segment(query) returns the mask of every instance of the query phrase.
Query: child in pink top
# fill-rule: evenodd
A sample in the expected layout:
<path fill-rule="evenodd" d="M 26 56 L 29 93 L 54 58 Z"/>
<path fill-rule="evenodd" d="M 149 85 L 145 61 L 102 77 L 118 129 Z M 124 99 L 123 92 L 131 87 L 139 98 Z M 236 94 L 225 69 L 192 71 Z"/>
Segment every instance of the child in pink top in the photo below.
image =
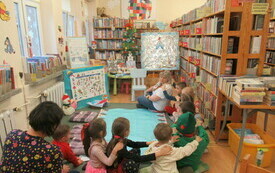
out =
<path fill-rule="evenodd" d="M 101 118 L 97 118 L 90 122 L 88 128 L 85 129 L 84 141 L 83 142 L 86 155 L 90 157 L 90 161 L 87 164 L 86 168 L 85 173 L 106 173 L 106 165 L 111 166 L 116 158 L 117 158 L 117 151 L 122 149 L 124 145 L 123 144 L 122 142 L 118 143 L 114 148 L 112 151 L 111 155 L 108 157 L 105 155 L 107 143 L 104 138 L 106 135 L 106 122 Z"/>

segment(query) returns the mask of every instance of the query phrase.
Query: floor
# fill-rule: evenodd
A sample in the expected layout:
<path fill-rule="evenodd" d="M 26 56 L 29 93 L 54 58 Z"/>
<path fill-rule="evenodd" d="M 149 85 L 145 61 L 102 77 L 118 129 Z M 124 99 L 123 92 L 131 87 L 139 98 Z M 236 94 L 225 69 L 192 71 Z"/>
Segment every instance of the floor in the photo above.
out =
<path fill-rule="evenodd" d="M 210 165 L 210 171 L 207 172 L 210 173 L 219 173 L 223 170 L 223 173 L 232 173 L 234 168 L 235 160 L 235 156 L 230 149 L 229 144 L 228 146 L 227 141 L 221 141 L 217 144 L 214 140 L 213 135 L 209 134 L 211 140 L 209 145 L 208 148 L 209 152 L 204 154 L 202 158 L 203 161 Z M 131 95 L 127 94 L 118 94 L 117 96 L 111 95 L 110 103 L 136 103 L 131 101 Z M 271 166 L 267 169 L 273 172 L 275 172 L 275 154 L 274 152 Z M 143 93 L 137 93 L 137 95 L 141 95 Z"/>

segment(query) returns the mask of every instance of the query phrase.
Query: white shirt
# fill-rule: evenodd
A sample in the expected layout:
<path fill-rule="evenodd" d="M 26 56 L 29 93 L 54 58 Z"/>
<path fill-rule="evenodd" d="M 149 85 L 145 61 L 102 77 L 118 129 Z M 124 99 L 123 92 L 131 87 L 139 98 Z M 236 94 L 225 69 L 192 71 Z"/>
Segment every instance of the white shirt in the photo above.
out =
<path fill-rule="evenodd" d="M 168 103 L 170 101 L 166 99 L 164 93 L 163 94 L 163 89 L 161 88 L 159 88 L 155 90 L 152 95 L 155 95 L 161 98 L 160 100 L 156 101 L 153 102 L 153 104 L 156 109 L 156 110 L 161 111 L 163 111 L 165 107 Z"/>
<path fill-rule="evenodd" d="M 158 157 L 157 157 L 155 161 L 152 161 L 151 170 L 152 173 L 179 173 L 177 168 L 176 161 L 177 161 L 187 156 L 189 156 L 198 148 L 196 147 L 200 144 L 195 140 L 182 147 L 177 148 L 173 147 L 172 150 L 171 154 L 169 155 Z M 151 144 L 150 143 L 148 150 L 144 153 L 146 154 L 150 154 L 155 152 L 161 148 L 162 147 L 169 144 L 165 144 L 158 147 L 155 145 L 159 142 L 157 141 L 156 141 Z"/>

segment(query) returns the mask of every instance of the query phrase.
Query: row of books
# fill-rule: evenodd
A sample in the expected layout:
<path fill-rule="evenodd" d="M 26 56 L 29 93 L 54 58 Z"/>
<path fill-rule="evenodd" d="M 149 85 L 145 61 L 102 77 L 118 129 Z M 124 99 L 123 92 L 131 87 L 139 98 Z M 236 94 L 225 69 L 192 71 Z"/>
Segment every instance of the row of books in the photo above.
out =
<path fill-rule="evenodd" d="M 265 76 L 275 76 L 275 67 L 273 66 L 267 65 L 265 64 L 263 68 L 263 72 L 262 75 Z"/>
<path fill-rule="evenodd" d="M 208 90 L 201 85 L 198 85 L 197 90 L 197 95 L 200 99 L 201 100 L 204 102 L 205 106 L 205 108 L 213 112 L 214 113 L 216 112 L 217 100 L 217 98 L 211 94 Z"/>
<path fill-rule="evenodd" d="M 266 54 L 265 61 L 266 63 L 275 64 L 275 51 L 268 51 L 267 49 Z"/>
<path fill-rule="evenodd" d="M 207 126 L 210 130 L 214 130 L 215 128 L 215 118 L 212 112 L 208 111 L 210 110 L 206 108 L 204 102 L 203 102 L 199 100 L 199 103 L 198 108 L 200 115 L 201 113 L 204 119 L 204 124 L 206 128 Z"/>
<path fill-rule="evenodd" d="M 199 74 L 199 70 L 198 66 L 193 65 L 195 64 L 190 63 L 186 60 L 182 58 L 181 59 L 181 65 L 184 70 L 193 75 L 193 79 L 195 77 L 198 72 Z"/>
<path fill-rule="evenodd" d="M 63 64 L 61 59 L 60 56 L 51 55 L 47 55 L 45 56 L 35 56 L 31 58 L 27 58 L 26 60 L 27 68 L 27 73 L 49 72 L 50 71 L 54 69 L 54 68 L 58 68 L 62 66 Z"/>
<path fill-rule="evenodd" d="M 201 70 L 200 73 L 200 79 L 201 83 L 205 84 L 204 85 L 207 89 L 207 90 L 211 91 L 215 94 L 217 95 L 218 91 L 217 93 L 217 84 L 218 80 L 217 77 L 214 76 L 208 73 L 204 70 Z"/>
<path fill-rule="evenodd" d="M 264 98 L 264 103 L 271 106 L 275 106 L 275 77 L 271 77 L 273 78 L 264 78 L 263 81 L 265 83 L 266 89 L 266 94 Z M 270 80 L 265 80 L 265 79 L 269 79 Z"/>
<path fill-rule="evenodd" d="M 270 21 L 269 26 L 269 33 L 274 34 L 275 32 L 275 21 Z"/>
<path fill-rule="evenodd" d="M 13 89 L 15 89 L 14 72 L 13 69 L 14 68 L 8 65 L 0 65 L 0 95 L 2 95 L 12 90 Z"/>
<path fill-rule="evenodd" d="M 220 59 L 213 56 L 208 55 L 204 54 L 202 57 L 201 63 L 201 67 L 205 68 L 206 69 L 211 72 L 215 73 L 217 76 L 220 72 L 220 67 L 221 61 Z"/>
<path fill-rule="evenodd" d="M 102 59 L 106 60 L 113 59 L 118 59 L 122 57 L 121 53 L 114 51 L 96 51 L 95 54 L 95 59 Z"/>
<path fill-rule="evenodd" d="M 269 38 L 267 42 L 267 48 L 270 48 L 275 49 L 275 38 Z"/>
<path fill-rule="evenodd" d="M 265 90 L 265 84 L 258 79 L 248 78 L 239 78 L 238 80 L 237 78 L 235 84 L 233 92 L 232 97 L 238 104 L 243 105 L 252 105 L 263 104 L 263 100 L 265 95 L 266 95 Z"/>
<path fill-rule="evenodd" d="M 213 53 L 220 55 L 221 53 L 222 42 L 222 38 L 220 37 L 206 37 L 202 38 L 202 49 L 205 51 Z"/>
<path fill-rule="evenodd" d="M 98 41 L 97 42 L 97 49 L 118 49 L 122 48 L 122 41 L 120 40 L 100 40 Z"/>
<path fill-rule="evenodd" d="M 95 18 L 94 21 L 94 27 L 114 27 L 112 26 L 117 27 L 124 27 L 125 25 L 125 24 L 129 23 L 129 20 L 128 19 L 114 18 Z"/>
<path fill-rule="evenodd" d="M 103 30 L 97 30 L 97 28 L 94 32 L 94 38 L 122 38 L 124 33 L 124 31 L 120 29 L 113 30 L 115 31 L 105 29 Z"/>
<path fill-rule="evenodd" d="M 224 19 L 219 17 L 213 17 L 215 18 L 210 18 L 206 19 L 206 22 L 204 22 L 203 28 L 204 33 L 210 34 L 217 33 L 222 33 L 223 31 L 223 29 Z"/>

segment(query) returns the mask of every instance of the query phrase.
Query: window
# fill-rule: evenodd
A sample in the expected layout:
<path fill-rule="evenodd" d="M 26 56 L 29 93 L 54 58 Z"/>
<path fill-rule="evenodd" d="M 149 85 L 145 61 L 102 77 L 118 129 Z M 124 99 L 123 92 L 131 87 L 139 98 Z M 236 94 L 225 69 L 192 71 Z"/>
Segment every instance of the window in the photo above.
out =
<path fill-rule="evenodd" d="M 32 51 L 33 55 L 41 55 L 43 54 L 43 50 L 41 32 L 41 26 L 39 18 L 39 0 L 38 2 L 34 2 L 31 0 L 13 0 L 16 2 L 14 2 L 16 18 L 18 33 L 19 40 L 20 44 L 21 55 L 24 56 L 31 56 L 27 54 L 27 45 L 26 38 L 30 37 L 32 47 Z"/>
<path fill-rule="evenodd" d="M 15 9 L 14 7 L 15 11 L 16 21 L 18 33 L 18 35 L 20 46 L 21 55 L 24 56 L 26 56 L 24 45 L 22 31 L 22 26 L 19 13 L 19 5 L 18 3 L 14 3 Z"/>
<path fill-rule="evenodd" d="M 73 15 L 69 15 L 69 13 L 67 12 L 63 12 L 63 22 L 64 34 L 65 36 L 70 37 L 74 36 L 74 17 Z"/>

